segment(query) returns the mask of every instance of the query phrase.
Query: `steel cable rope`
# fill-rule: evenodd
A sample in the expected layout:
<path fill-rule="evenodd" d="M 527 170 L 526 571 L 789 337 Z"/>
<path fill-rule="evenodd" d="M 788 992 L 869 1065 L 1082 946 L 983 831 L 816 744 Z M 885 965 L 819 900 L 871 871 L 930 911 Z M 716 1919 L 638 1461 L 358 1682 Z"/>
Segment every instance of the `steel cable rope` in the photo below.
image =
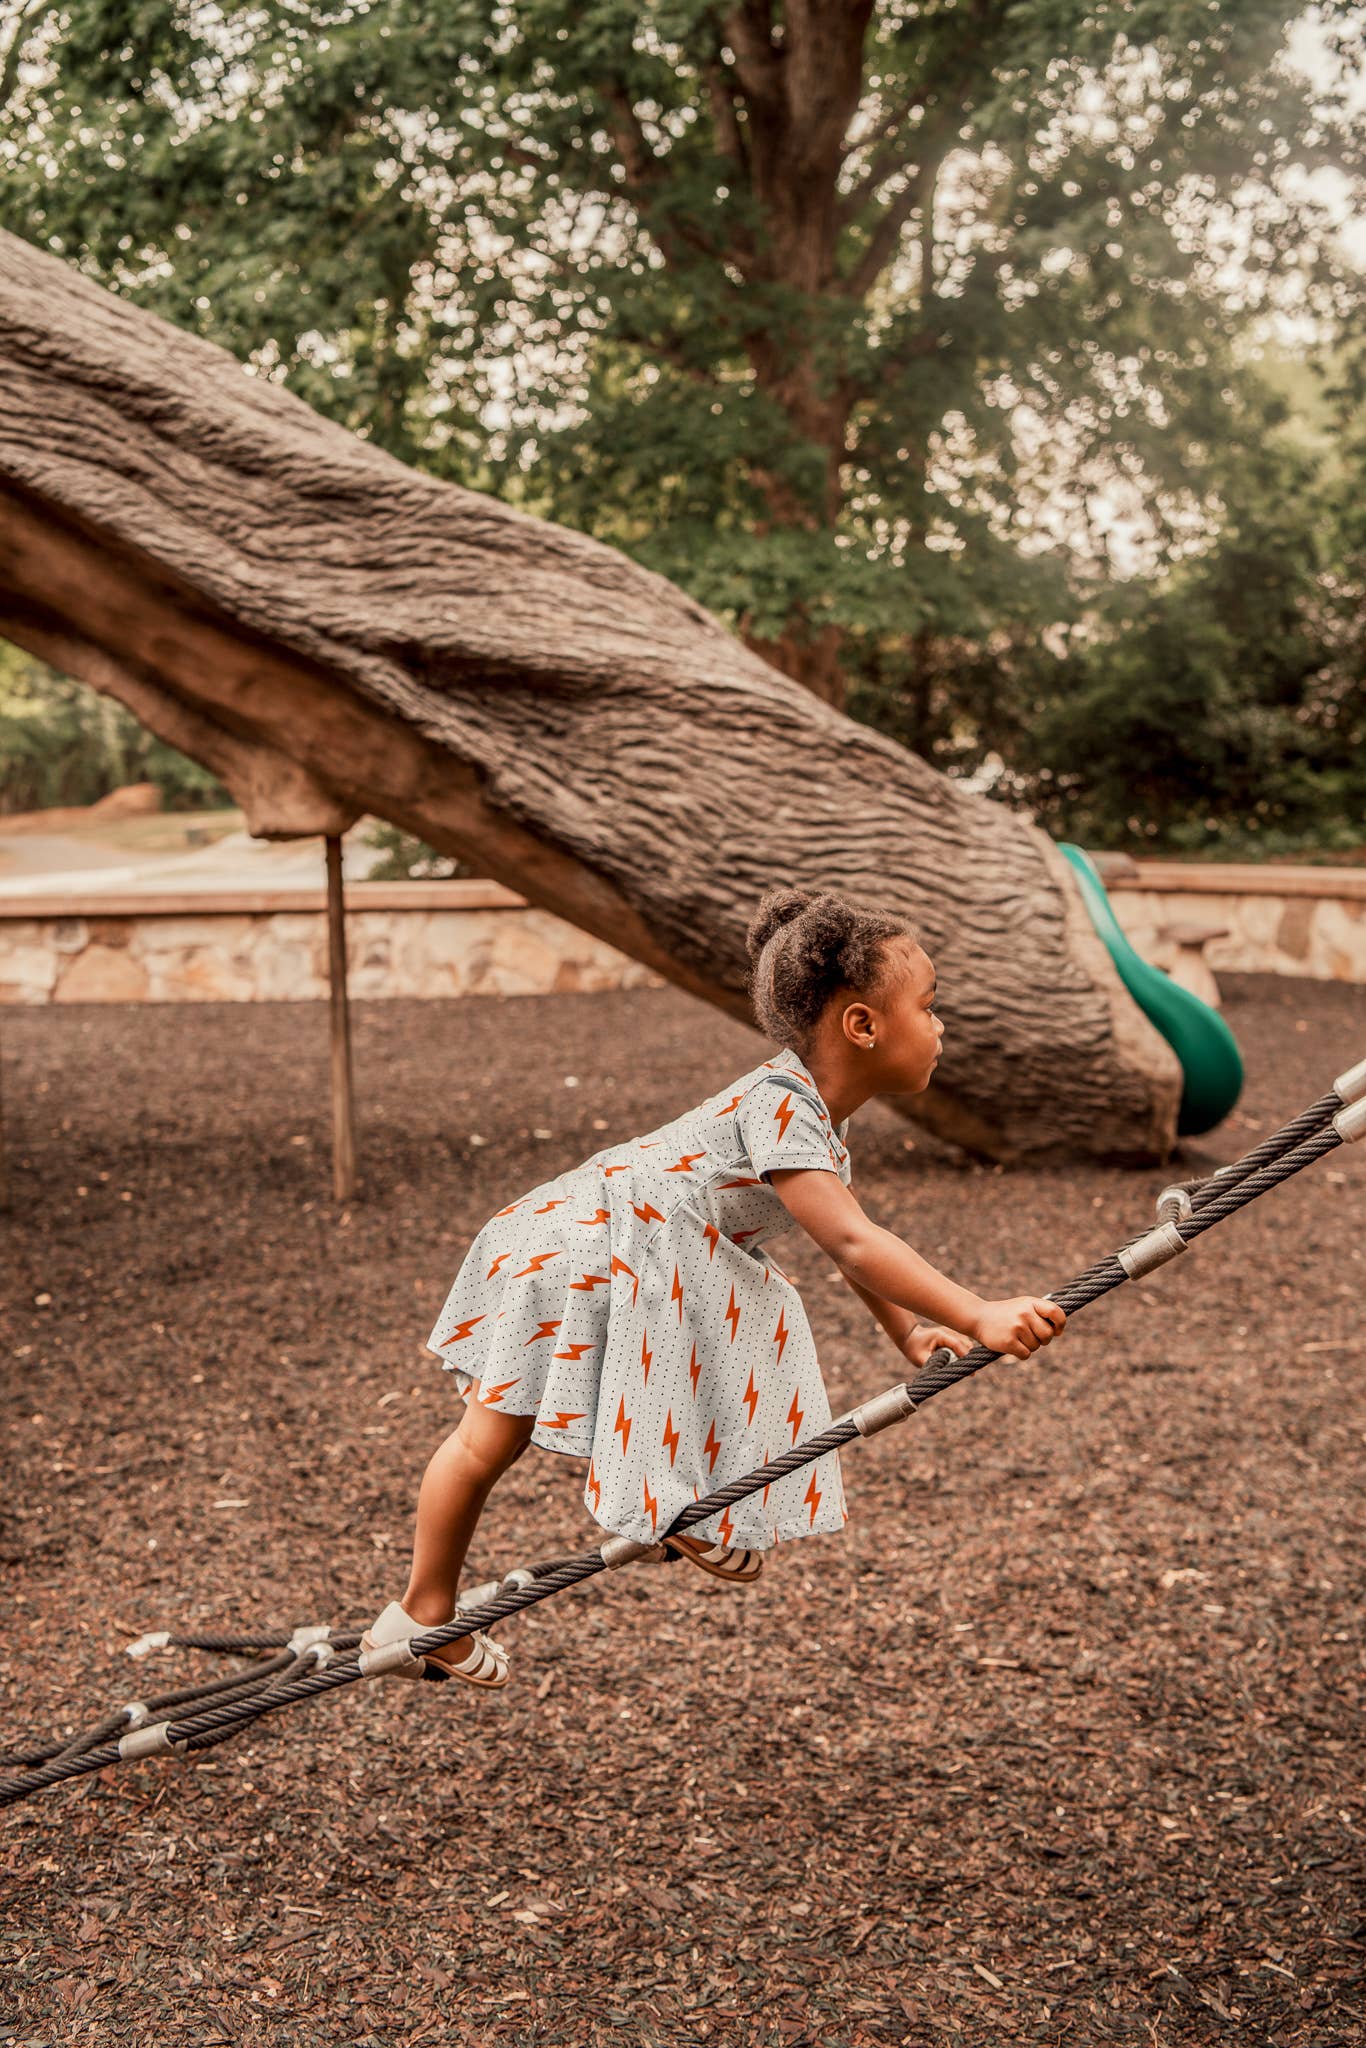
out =
<path fill-rule="evenodd" d="M 158 1707 L 199 1700 L 199 1710 L 180 1719 L 151 1721 L 149 1703 L 135 1702 L 27 1768 L 34 1751 L 0 1765 L 9 1782 L 0 1782 L 0 1809 L 50 1786 L 125 1760 L 167 1752 L 183 1756 L 213 1746 L 255 1720 L 358 1679 L 419 1664 L 422 1654 L 501 1621 L 601 1572 L 642 1558 L 659 1559 L 662 1547 L 613 1536 L 596 1549 L 535 1567 L 521 1567 L 459 1608 L 451 1622 L 363 1654 L 339 1658 L 360 1642 L 360 1631 L 334 1636 L 326 1624 L 251 1638 L 154 1632 L 130 1648 L 193 1647 L 229 1651 L 285 1649 L 260 1669 L 162 1697 Z M 1333 1089 L 1245 1155 L 1198 1183 L 1172 1183 L 1157 1196 L 1159 1222 L 1048 1294 L 1070 1316 L 1112 1290 L 1163 1265 L 1213 1226 L 1342 1145 L 1366 1136 L 1366 1063 L 1365 1058 L 1334 1081 Z M 911 1380 L 892 1387 L 764 1465 L 687 1506 L 660 1536 L 683 1532 L 819 1458 L 912 1415 L 930 1399 L 1004 1355 L 977 1344 L 961 1357 L 941 1347 Z M 116 1741 L 103 1739 L 107 1729 L 138 1722 Z"/>

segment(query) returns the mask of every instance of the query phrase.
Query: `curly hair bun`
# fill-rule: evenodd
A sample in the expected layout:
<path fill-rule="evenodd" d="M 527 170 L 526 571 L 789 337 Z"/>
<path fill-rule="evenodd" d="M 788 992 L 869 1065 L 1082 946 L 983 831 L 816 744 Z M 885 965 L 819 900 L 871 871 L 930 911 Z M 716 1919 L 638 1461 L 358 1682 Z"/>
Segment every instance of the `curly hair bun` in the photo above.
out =
<path fill-rule="evenodd" d="M 884 947 L 890 939 L 907 938 L 918 944 L 920 936 L 905 918 L 894 912 L 865 909 L 826 889 L 813 892 L 783 885 L 766 891 L 747 926 L 746 941 L 750 961 L 749 992 L 757 1026 L 777 1041 L 787 1040 L 803 1056 L 828 1002 L 842 990 L 853 989 L 881 998 L 887 965 Z M 758 963 L 772 941 L 762 972 Z"/>
<path fill-rule="evenodd" d="M 748 925 L 746 936 L 747 951 L 751 963 L 756 963 L 764 946 L 774 933 L 800 916 L 814 900 L 811 894 L 798 888 L 780 886 L 768 890 L 762 898 Z"/>

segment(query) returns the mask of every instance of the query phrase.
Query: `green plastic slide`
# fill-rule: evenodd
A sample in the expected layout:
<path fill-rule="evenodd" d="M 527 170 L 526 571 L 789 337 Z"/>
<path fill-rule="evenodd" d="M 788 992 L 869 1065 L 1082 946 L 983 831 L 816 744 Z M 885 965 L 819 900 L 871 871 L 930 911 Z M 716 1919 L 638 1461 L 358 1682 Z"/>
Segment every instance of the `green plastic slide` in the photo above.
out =
<path fill-rule="evenodd" d="M 1211 1129 L 1233 1109 L 1243 1086 L 1244 1066 L 1237 1042 L 1222 1015 L 1137 954 L 1115 918 L 1103 882 L 1088 855 L 1074 844 L 1058 843 L 1074 869 L 1092 921 L 1110 953 L 1121 978 L 1136 1002 L 1173 1048 L 1183 1068 L 1185 1084 L 1176 1127 L 1180 1135 L 1195 1135 Z"/>

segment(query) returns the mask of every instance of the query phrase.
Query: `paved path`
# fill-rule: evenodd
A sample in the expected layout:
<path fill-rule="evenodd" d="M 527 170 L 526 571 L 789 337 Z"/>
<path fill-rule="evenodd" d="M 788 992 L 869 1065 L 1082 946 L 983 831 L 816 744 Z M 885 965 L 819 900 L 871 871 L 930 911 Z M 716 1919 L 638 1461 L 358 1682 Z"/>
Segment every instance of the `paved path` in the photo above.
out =
<path fill-rule="evenodd" d="M 140 854 L 67 833 L 7 832 L 0 829 L 0 893 L 7 897 L 52 894 L 128 892 L 142 890 L 220 891 L 226 889 L 292 888 L 322 886 L 325 876 L 322 841 L 314 838 L 281 842 L 258 841 L 244 831 L 230 833 L 206 847 L 159 854 Z M 347 881 L 363 880 L 382 856 L 362 840 L 370 821 L 363 819 L 343 841 L 343 873 Z"/>

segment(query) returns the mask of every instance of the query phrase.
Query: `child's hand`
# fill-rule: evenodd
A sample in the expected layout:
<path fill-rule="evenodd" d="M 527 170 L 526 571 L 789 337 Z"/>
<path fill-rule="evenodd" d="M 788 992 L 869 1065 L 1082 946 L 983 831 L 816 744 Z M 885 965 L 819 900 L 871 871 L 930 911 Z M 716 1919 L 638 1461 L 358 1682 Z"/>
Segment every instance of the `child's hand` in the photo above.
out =
<path fill-rule="evenodd" d="M 976 1320 L 975 1333 L 977 1340 L 993 1352 L 1021 1359 L 1028 1357 L 1062 1330 L 1067 1316 L 1058 1304 L 1048 1297 L 1019 1297 L 985 1302 Z"/>
<path fill-rule="evenodd" d="M 910 1363 L 917 1368 L 924 1365 L 935 1350 L 948 1347 L 958 1357 L 964 1356 L 972 1347 L 972 1339 L 957 1331 L 945 1327 L 920 1324 L 913 1329 L 902 1339 L 898 1348 Z"/>

